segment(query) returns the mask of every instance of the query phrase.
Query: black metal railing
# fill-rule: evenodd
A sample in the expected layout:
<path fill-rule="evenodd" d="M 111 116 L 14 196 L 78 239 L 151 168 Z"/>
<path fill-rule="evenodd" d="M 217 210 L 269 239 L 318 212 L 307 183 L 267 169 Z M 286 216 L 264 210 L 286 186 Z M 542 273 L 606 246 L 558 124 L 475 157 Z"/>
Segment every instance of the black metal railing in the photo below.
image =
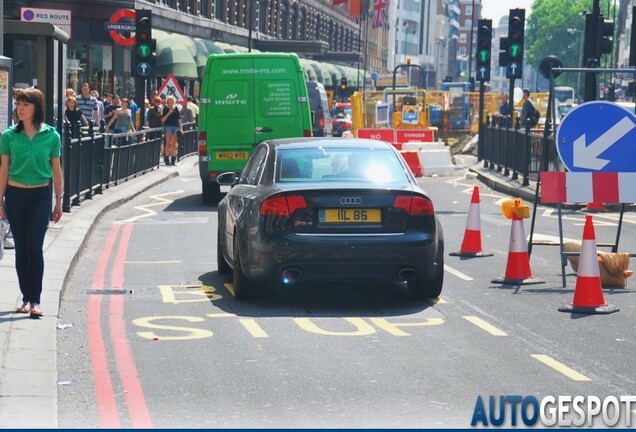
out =
<path fill-rule="evenodd" d="M 521 129 L 518 120 L 513 128 L 507 120 L 494 117 L 488 119 L 484 126 L 483 155 L 484 167 L 493 169 L 517 181 L 521 175 L 522 186 L 528 186 L 531 179 L 537 182 L 539 171 L 557 171 L 562 169 L 561 165 L 557 156 L 555 146 L 555 141 L 553 133 L 527 127 Z"/>
<path fill-rule="evenodd" d="M 93 122 L 86 127 L 65 123 L 63 133 L 62 161 L 64 177 L 64 186 L 63 211 L 69 212 L 72 206 L 79 205 L 84 199 L 89 199 L 95 194 L 103 193 L 103 190 L 144 174 L 159 167 L 162 141 L 162 128 L 149 129 L 145 128 L 135 132 L 110 134 L 104 132 L 104 123 L 97 129 Z M 183 124 L 184 134 L 179 139 L 179 158 L 197 152 L 198 131 L 194 123 Z"/>

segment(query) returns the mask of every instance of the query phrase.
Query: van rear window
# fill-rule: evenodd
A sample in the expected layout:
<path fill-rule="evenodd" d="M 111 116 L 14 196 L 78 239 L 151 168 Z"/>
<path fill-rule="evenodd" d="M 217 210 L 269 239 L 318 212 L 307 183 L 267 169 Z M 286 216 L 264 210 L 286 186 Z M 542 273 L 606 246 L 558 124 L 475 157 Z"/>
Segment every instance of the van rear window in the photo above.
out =
<path fill-rule="evenodd" d="M 259 93 L 262 103 L 260 104 L 260 115 L 263 117 L 287 117 L 297 115 L 298 109 L 298 91 L 294 82 L 290 80 L 263 80 L 259 82 Z"/>

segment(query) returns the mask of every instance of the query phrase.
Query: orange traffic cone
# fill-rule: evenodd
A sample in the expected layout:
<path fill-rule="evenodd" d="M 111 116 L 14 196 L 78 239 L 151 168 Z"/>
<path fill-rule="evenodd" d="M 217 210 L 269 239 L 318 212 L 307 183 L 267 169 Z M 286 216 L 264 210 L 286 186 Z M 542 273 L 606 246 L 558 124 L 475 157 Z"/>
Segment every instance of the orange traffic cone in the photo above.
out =
<path fill-rule="evenodd" d="M 504 276 L 492 280 L 493 283 L 521 285 L 538 284 L 545 283 L 543 279 L 534 278 L 531 271 L 525 233 L 524 231 L 523 220 L 514 210 L 512 213 L 512 222 L 508 258 Z"/>
<path fill-rule="evenodd" d="M 591 212 L 608 212 L 609 210 L 605 207 L 603 203 L 597 202 L 588 202 L 584 210 L 582 211 Z"/>
<path fill-rule="evenodd" d="M 588 215 L 585 222 L 574 296 L 572 304 L 560 307 L 558 311 L 579 313 L 598 314 L 607 314 L 618 311 L 616 307 L 605 303 L 602 289 L 599 265 L 597 255 L 597 250 L 594 227 L 592 217 Z"/>
<path fill-rule="evenodd" d="M 484 252 L 482 249 L 481 230 L 480 221 L 480 203 L 479 188 L 478 186 L 474 186 L 463 240 L 459 251 L 449 253 L 450 256 L 469 257 L 487 257 L 493 255 L 493 253 Z"/>

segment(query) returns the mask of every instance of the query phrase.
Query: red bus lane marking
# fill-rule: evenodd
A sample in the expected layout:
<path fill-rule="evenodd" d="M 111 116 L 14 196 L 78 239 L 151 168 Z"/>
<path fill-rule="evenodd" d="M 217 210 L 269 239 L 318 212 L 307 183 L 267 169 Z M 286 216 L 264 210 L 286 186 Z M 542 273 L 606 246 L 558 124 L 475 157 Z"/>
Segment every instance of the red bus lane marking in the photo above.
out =
<path fill-rule="evenodd" d="M 88 345 L 93 375 L 97 403 L 101 428 L 120 428 L 121 426 L 114 393 L 103 336 L 101 324 L 101 315 L 102 295 L 91 295 L 88 300 L 87 311 L 87 323 Z M 92 282 L 92 290 L 102 291 L 107 264 L 119 231 L 119 226 L 113 226 L 108 235 L 97 263 Z"/>
<path fill-rule="evenodd" d="M 140 382 L 127 335 L 124 314 L 124 295 L 114 295 L 110 300 L 110 327 L 116 362 L 123 387 L 125 391 L 125 396 L 133 428 L 149 428 L 153 427 L 142 387 Z M 111 290 L 124 290 L 124 271 L 128 247 L 134 224 L 125 224 L 112 268 L 111 285 Z"/>

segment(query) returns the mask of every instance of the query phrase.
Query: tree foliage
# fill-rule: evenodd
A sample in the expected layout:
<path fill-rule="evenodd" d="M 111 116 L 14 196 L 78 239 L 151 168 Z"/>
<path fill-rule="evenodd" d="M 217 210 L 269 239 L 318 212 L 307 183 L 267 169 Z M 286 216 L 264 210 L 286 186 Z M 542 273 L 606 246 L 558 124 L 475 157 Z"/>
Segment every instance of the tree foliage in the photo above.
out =
<path fill-rule="evenodd" d="M 554 55 L 561 59 L 565 67 L 581 67 L 580 59 L 585 27 L 585 12 L 591 13 L 594 0 L 535 0 L 532 5 L 531 14 L 526 20 L 525 45 L 525 62 L 537 69 L 542 59 L 550 55 Z M 575 86 L 577 78 L 575 73 L 567 73 L 558 78 L 558 84 Z M 608 10 L 611 0 L 600 0 L 601 13 Z"/>

